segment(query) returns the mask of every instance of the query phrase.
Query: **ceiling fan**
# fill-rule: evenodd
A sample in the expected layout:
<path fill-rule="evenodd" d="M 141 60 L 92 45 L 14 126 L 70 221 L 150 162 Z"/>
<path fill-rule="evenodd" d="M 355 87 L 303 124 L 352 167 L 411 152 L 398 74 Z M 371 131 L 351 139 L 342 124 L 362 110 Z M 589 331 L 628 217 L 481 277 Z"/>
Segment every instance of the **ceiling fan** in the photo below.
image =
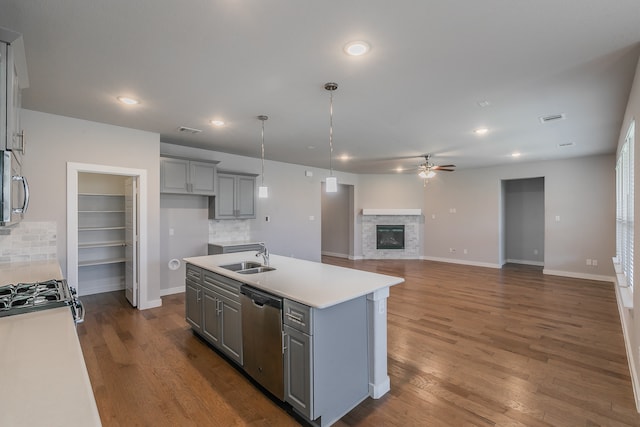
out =
<path fill-rule="evenodd" d="M 445 171 L 449 172 L 454 171 L 455 165 L 436 165 L 430 162 L 431 155 L 427 154 L 428 155 L 424 155 L 425 162 L 419 165 L 418 170 L 419 170 L 418 174 L 421 178 L 425 179 L 425 184 L 427 179 L 432 178 L 436 175 L 436 171 Z"/>

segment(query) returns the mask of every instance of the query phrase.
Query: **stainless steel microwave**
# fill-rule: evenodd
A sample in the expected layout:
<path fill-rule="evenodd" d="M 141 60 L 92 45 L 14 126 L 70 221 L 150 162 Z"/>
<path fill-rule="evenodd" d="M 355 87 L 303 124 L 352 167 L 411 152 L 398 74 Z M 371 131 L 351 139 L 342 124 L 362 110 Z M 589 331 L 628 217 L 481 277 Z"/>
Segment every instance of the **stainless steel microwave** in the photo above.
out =
<path fill-rule="evenodd" d="M 11 151 L 0 151 L 1 158 L 0 165 L 0 226 L 8 226 L 13 225 L 21 220 L 28 207 L 29 199 L 29 189 L 27 181 L 25 177 L 21 175 L 19 163 Z"/>

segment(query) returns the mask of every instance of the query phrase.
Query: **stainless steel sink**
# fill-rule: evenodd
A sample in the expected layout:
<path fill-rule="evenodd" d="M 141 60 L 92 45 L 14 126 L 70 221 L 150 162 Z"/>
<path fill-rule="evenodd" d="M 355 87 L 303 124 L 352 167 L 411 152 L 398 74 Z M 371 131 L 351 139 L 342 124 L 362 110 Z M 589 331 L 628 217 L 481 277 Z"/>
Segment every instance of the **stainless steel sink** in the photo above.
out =
<path fill-rule="evenodd" d="M 266 272 L 275 270 L 275 268 L 267 266 L 260 266 L 258 267 L 250 268 L 236 271 L 237 273 L 242 274 L 253 274 Z"/>
<path fill-rule="evenodd" d="M 237 272 L 241 270 L 254 269 L 252 268 L 263 267 L 261 266 L 263 265 L 258 262 L 252 261 L 244 261 L 242 262 L 225 265 L 221 265 L 220 267 L 231 271 Z"/>
<path fill-rule="evenodd" d="M 253 274 L 271 271 L 276 269 L 275 268 L 263 265 L 258 262 L 250 261 L 245 261 L 226 265 L 222 265 L 219 267 L 241 274 Z"/>

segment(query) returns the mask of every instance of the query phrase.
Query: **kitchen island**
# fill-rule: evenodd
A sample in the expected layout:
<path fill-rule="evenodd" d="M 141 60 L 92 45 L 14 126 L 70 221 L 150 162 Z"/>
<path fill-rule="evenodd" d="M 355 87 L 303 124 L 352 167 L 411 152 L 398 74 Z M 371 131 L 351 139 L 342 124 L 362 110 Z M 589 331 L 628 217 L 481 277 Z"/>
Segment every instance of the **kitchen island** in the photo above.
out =
<path fill-rule="evenodd" d="M 332 424 L 368 397 L 376 399 L 389 392 L 390 384 L 387 369 L 386 300 L 389 295 L 389 287 L 404 282 L 403 278 L 367 272 L 275 255 L 271 255 L 269 264 L 274 270 L 252 274 L 229 270 L 223 266 L 249 261 L 260 261 L 254 251 L 187 258 L 186 299 L 187 320 L 195 331 L 239 365 L 243 367 L 242 320 L 239 292 L 242 285 L 247 285 L 283 299 L 283 337 L 285 401 L 298 413 L 313 424 L 323 426 Z"/>

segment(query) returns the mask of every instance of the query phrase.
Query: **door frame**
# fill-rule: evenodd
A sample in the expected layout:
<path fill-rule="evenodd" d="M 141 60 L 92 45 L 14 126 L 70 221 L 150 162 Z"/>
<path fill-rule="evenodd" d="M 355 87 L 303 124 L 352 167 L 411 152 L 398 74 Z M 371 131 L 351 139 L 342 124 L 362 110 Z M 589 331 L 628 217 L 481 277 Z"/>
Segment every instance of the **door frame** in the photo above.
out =
<path fill-rule="evenodd" d="M 138 195 L 139 199 L 138 214 L 139 251 L 138 256 L 139 292 L 138 309 L 152 308 L 158 305 L 148 299 L 148 252 L 147 248 L 148 234 L 148 192 L 147 171 L 143 169 L 128 168 L 104 165 L 67 162 L 67 280 L 71 286 L 78 287 L 78 234 L 77 230 L 78 222 L 78 173 L 82 172 L 129 176 L 138 178 Z"/>

